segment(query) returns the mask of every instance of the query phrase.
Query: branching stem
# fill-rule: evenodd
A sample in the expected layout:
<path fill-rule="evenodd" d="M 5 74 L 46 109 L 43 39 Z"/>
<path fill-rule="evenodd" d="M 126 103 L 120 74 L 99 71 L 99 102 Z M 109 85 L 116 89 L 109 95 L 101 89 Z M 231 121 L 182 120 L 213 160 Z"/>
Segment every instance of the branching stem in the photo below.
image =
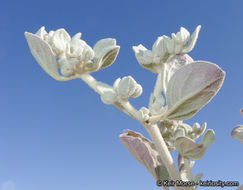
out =
<path fill-rule="evenodd" d="M 161 158 L 167 169 L 170 176 L 172 180 L 179 180 L 181 179 L 178 171 L 176 167 L 173 159 L 168 149 L 162 136 L 156 123 L 147 123 L 139 120 L 138 113 L 139 111 L 134 108 L 130 103 L 128 100 L 119 100 L 121 101 L 114 104 L 114 105 L 125 113 L 129 115 L 143 124 L 150 135 Z M 96 79 L 89 74 L 84 74 L 80 75 L 80 77 L 84 82 L 88 84 L 93 90 L 99 94 L 103 94 L 101 89 L 104 87 L 110 87 L 110 86 L 104 83 L 96 81 Z M 182 190 L 183 188 L 174 186 L 176 187 L 173 187 L 177 190 Z"/>

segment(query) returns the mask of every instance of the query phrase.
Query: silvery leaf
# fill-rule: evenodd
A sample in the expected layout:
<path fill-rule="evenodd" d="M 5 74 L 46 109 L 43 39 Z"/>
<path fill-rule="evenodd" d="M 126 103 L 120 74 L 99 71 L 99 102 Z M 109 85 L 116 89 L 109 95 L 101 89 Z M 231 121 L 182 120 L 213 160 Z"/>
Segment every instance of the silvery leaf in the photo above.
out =
<path fill-rule="evenodd" d="M 36 35 L 31 33 L 25 32 L 25 36 L 26 38 L 31 52 L 34 57 L 39 64 L 44 70 L 48 74 L 55 79 L 61 81 L 66 81 L 75 78 L 74 76 L 70 77 L 65 77 L 61 76 L 58 72 L 58 65 L 56 61 L 56 57 L 55 57 L 53 52 L 50 47 L 46 42 Z"/>
<path fill-rule="evenodd" d="M 158 152 L 156 151 L 152 142 L 139 133 L 130 130 L 126 130 L 123 134 L 120 135 L 120 139 L 122 142 L 127 148 L 132 155 L 149 171 L 156 180 L 161 179 L 161 180 L 170 179 L 169 175 L 164 165 L 159 156 Z"/>
<path fill-rule="evenodd" d="M 175 40 L 176 43 L 182 44 L 186 44 L 186 43 L 190 37 L 190 33 L 189 32 L 186 28 L 182 27 L 181 27 L 179 32 L 175 33 L 177 34 L 172 33 L 172 39 Z"/>
<path fill-rule="evenodd" d="M 159 73 L 161 69 L 162 64 L 160 63 L 156 63 L 153 61 L 153 57 L 152 52 L 153 51 L 149 50 L 142 45 L 141 44 L 137 46 L 133 46 L 133 49 L 135 53 L 137 60 L 141 66 L 155 73 Z"/>
<path fill-rule="evenodd" d="M 191 139 L 187 137 L 178 137 L 177 139 L 176 137 L 175 144 L 176 150 L 183 156 L 187 158 L 200 159 L 204 154 L 206 149 L 203 144 L 198 144 Z"/>
<path fill-rule="evenodd" d="M 43 40 L 44 40 L 44 36 L 49 34 L 47 33 L 44 26 L 42 26 L 36 33 L 37 37 L 38 36 Z"/>
<path fill-rule="evenodd" d="M 236 127 L 232 130 L 231 134 L 232 138 L 236 138 L 241 141 L 242 144 L 243 142 L 243 125 L 240 125 Z"/>
<path fill-rule="evenodd" d="M 96 62 L 94 63 L 97 70 L 100 68 L 104 68 L 110 66 L 115 60 L 119 52 L 120 46 L 117 46 L 116 44 L 116 40 L 111 38 L 107 38 L 105 39 L 99 40 L 95 45 L 93 49 L 95 54 L 94 61 Z"/>
<path fill-rule="evenodd" d="M 167 54 L 167 49 L 166 44 L 164 39 L 169 37 L 166 36 L 164 35 L 162 36 L 157 38 L 157 39 L 153 45 L 152 50 L 152 52 L 153 62 L 159 64 L 165 61 L 166 58 L 169 58 L 165 55 Z"/>
<path fill-rule="evenodd" d="M 67 33 L 65 29 L 58 29 L 58 30 L 54 32 L 52 39 L 50 43 L 52 46 L 52 48 L 56 54 L 56 55 L 60 56 L 62 54 L 66 52 L 68 45 L 68 44 L 71 40 L 71 38 L 68 33 Z"/>
<path fill-rule="evenodd" d="M 174 73 L 182 67 L 188 64 L 193 62 L 193 60 L 190 56 L 186 54 L 181 54 L 183 55 L 176 55 L 169 57 L 166 63 L 164 63 L 162 70 L 162 74 L 161 78 L 162 82 L 162 90 L 165 94 L 166 93 L 169 80 L 170 80 Z"/>
<path fill-rule="evenodd" d="M 164 116 L 169 119 L 176 120 L 185 120 L 190 118 L 194 115 L 214 97 L 222 85 L 225 76 L 225 72 L 221 68 L 214 64 L 209 62 L 201 61 L 197 61 L 186 65 L 177 70 L 173 75 L 169 81 L 168 86 L 166 93 L 166 98 L 168 109 Z"/>
<path fill-rule="evenodd" d="M 203 145 L 207 148 L 216 141 L 216 137 L 214 131 L 212 129 L 208 129 L 210 130 L 207 130 L 203 137 L 202 142 Z"/>
<path fill-rule="evenodd" d="M 198 25 L 195 30 L 191 36 L 189 40 L 188 45 L 185 49 L 183 49 L 182 53 L 187 53 L 191 51 L 194 47 L 197 41 L 198 37 L 201 27 L 201 25 Z"/>

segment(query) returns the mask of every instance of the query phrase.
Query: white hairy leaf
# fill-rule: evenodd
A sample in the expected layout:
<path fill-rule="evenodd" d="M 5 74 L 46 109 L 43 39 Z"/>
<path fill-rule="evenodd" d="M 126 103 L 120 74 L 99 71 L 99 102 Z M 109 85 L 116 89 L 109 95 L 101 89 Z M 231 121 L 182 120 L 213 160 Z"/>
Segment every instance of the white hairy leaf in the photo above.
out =
<path fill-rule="evenodd" d="M 206 149 L 203 144 L 198 144 L 194 141 L 191 139 L 187 137 L 178 137 L 177 139 L 176 137 L 175 144 L 176 150 L 183 156 L 188 158 L 199 159 L 204 155 Z"/>
<path fill-rule="evenodd" d="M 99 40 L 95 45 L 93 49 L 95 53 L 95 57 L 94 58 L 95 64 L 97 68 L 97 69 L 102 68 L 104 68 L 110 66 L 115 60 L 119 52 L 120 46 L 117 46 L 116 44 L 116 40 L 111 38 L 107 38 L 105 39 Z"/>
<path fill-rule="evenodd" d="M 174 73 L 182 67 L 188 64 L 193 62 L 193 60 L 190 56 L 186 54 L 181 54 L 183 55 L 175 55 L 169 58 L 168 58 L 167 62 L 163 65 L 161 78 L 162 84 L 162 89 L 164 93 L 166 93 L 169 80 L 170 80 Z"/>
<path fill-rule="evenodd" d="M 36 35 L 31 33 L 25 32 L 25 35 L 31 52 L 34 57 L 39 64 L 44 70 L 46 72 L 52 77 L 57 80 L 62 81 L 66 81 L 75 78 L 74 76 L 70 77 L 64 77 L 59 74 L 58 69 L 58 65 L 56 61 L 56 57 L 55 57 L 53 52 L 51 48 L 48 44 L 47 42 L 46 42 Z"/>
<path fill-rule="evenodd" d="M 208 129 L 210 130 L 207 130 L 203 137 L 202 142 L 203 145 L 207 148 L 216 141 L 216 138 L 215 133 L 212 129 Z"/>
<path fill-rule="evenodd" d="M 132 155 L 149 171 L 156 180 L 160 179 L 163 180 L 169 179 L 169 175 L 162 161 L 159 156 L 158 152 L 154 149 L 154 146 L 150 140 L 149 140 L 139 133 L 130 130 L 126 130 L 123 134 L 120 135 L 120 139 L 122 142 L 127 148 Z"/>
<path fill-rule="evenodd" d="M 197 61 L 186 65 L 182 67 L 174 73 L 170 80 L 169 79 L 168 88 L 166 92 L 166 99 L 168 108 L 165 114 L 166 118 L 174 120 L 185 120 L 191 118 L 195 114 L 213 98 L 216 94 L 222 85 L 225 76 L 225 72 L 221 68 L 214 64 L 209 62 L 201 61 Z"/>

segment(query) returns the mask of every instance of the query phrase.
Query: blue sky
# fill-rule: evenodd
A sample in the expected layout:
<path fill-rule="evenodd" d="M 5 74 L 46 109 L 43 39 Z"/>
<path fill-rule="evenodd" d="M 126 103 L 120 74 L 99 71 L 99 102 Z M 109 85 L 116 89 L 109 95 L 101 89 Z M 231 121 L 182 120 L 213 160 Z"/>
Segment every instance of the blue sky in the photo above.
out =
<path fill-rule="evenodd" d="M 185 26 L 191 33 L 199 23 L 202 27 L 195 49 L 189 54 L 196 60 L 206 60 L 218 64 L 226 73 L 226 78 L 222 88 L 215 98 L 194 117 L 186 122 L 190 124 L 197 122 L 202 123 L 206 121 L 209 127 L 215 130 L 217 140 L 207 151 L 204 157 L 198 161 L 193 169 L 194 173 L 204 172 L 203 180 L 236 180 L 243 184 L 242 162 L 243 146 L 238 140 L 231 140 L 230 131 L 237 125 L 243 123 L 239 110 L 243 105 L 242 99 L 243 89 L 241 84 L 243 71 L 243 40 L 242 36 L 243 26 L 243 2 L 239 0 L 230 1 L 208 0 L 200 1 L 190 0 L 184 1 L 174 0 L 114 1 L 108 0 L 70 1 L 51 1 L 9 0 L 0 2 L 0 63 L 1 67 L 0 82 L 0 184 L 7 184 L 10 180 L 10 189 L 2 188 L 2 190 L 10 190 L 14 185 L 16 190 L 122 190 L 126 189 L 155 190 L 159 189 L 151 175 L 137 162 L 122 144 L 118 137 L 123 130 L 128 128 L 142 133 L 147 136 L 146 132 L 140 124 L 112 106 L 102 104 L 99 97 L 81 81 L 57 82 L 46 74 L 39 66 L 31 55 L 24 36 L 24 31 L 35 32 L 42 26 L 46 26 L 47 31 L 64 28 L 72 35 L 82 31 L 84 40 L 92 46 L 100 39 L 108 37 L 116 38 L 121 50 L 115 63 L 110 67 L 94 74 L 97 79 L 112 84 L 115 79 L 122 76 L 131 75 L 143 86 L 144 94 L 131 102 L 137 107 L 146 106 L 156 78 L 155 75 L 139 66 L 132 50 L 132 46 L 141 43 L 150 49 L 157 36 L 168 35 L 178 31 L 180 26 Z M 213 188 L 198 188 L 202 189 L 215 189 Z"/>

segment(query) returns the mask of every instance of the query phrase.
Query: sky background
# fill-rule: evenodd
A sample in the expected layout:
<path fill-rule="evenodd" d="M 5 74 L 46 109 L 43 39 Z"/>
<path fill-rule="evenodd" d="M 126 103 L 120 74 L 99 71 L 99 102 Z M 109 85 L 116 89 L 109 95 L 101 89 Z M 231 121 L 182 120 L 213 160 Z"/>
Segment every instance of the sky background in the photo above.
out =
<path fill-rule="evenodd" d="M 156 190 L 160 188 L 155 185 L 155 181 L 142 165 L 135 160 L 118 138 L 124 129 L 130 129 L 148 136 L 143 126 L 114 107 L 105 105 L 100 101 L 100 97 L 84 83 L 78 79 L 67 82 L 58 82 L 46 74 L 37 63 L 31 54 L 24 36 L 24 31 L 35 32 L 42 26 L 46 26 L 46 31 L 64 28 L 72 35 L 78 32 L 82 32 L 82 37 L 91 47 L 100 39 L 109 37 L 117 39 L 117 43 L 122 47 L 115 63 L 110 67 L 93 74 L 98 80 L 112 84 L 116 78 L 131 75 L 143 86 L 144 91 L 142 96 L 131 101 L 136 108 L 147 106 L 150 93 L 155 83 L 156 75 L 140 67 L 132 50 L 133 45 L 143 44 L 150 49 L 158 36 L 170 34 L 179 30 L 180 26 L 185 26 L 191 33 L 200 23 L 202 27 L 197 44 L 190 54 L 195 60 L 206 60 L 218 64 L 226 73 L 226 78 L 222 88 L 212 101 L 192 118 L 186 122 L 190 124 L 208 122 L 208 127 L 215 131 L 217 140 L 206 152 L 205 156 L 197 162 L 193 169 L 194 174 L 204 172 L 203 180 L 231 180 L 238 181 L 243 185 L 243 145 L 237 140 L 232 140 L 230 134 L 232 129 L 237 125 L 243 123 L 239 110 L 243 105 L 243 89 L 241 84 L 243 71 L 243 0 L 229 0 L 189 0 L 185 1 L 175 0 L 129 0 L 116 1 L 112 0 L 67 1 L 1 0 L 0 5 L 0 89 L 0 182 L 2 190 L 136 190 Z M 198 188 L 202 189 L 216 189 L 214 188 Z M 223 189 L 236 189 L 226 187 Z"/>

